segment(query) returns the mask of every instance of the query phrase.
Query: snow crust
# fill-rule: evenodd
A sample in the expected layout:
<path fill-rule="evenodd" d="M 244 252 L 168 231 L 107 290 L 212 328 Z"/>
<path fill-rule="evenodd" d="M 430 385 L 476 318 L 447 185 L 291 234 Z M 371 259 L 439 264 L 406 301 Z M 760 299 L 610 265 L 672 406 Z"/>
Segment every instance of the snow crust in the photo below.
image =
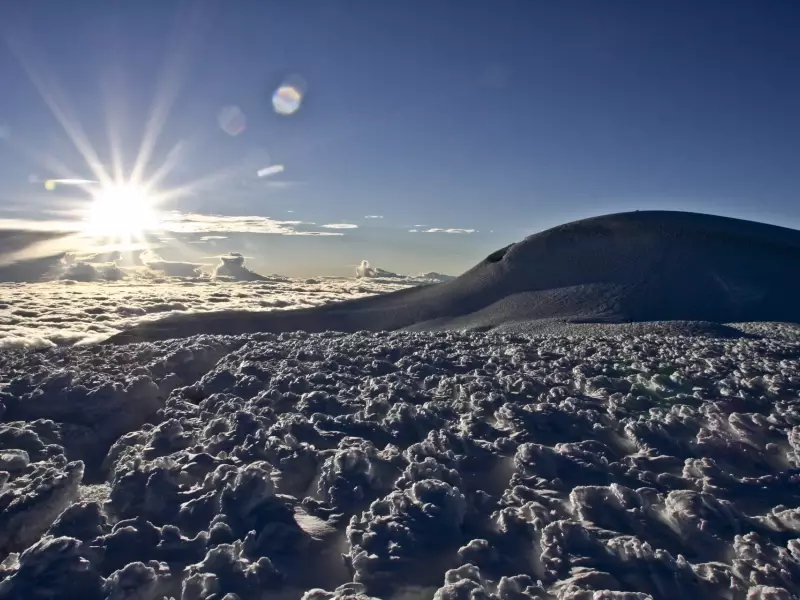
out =
<path fill-rule="evenodd" d="M 241 600 L 273 598 L 332 599 L 625 599 L 666 598 L 789 599 L 800 594 L 800 341 L 794 328 L 758 323 L 749 337 L 724 338 L 630 334 L 566 336 L 439 332 L 294 333 L 211 336 L 119 346 L 79 346 L 0 353 L 0 598 Z"/>

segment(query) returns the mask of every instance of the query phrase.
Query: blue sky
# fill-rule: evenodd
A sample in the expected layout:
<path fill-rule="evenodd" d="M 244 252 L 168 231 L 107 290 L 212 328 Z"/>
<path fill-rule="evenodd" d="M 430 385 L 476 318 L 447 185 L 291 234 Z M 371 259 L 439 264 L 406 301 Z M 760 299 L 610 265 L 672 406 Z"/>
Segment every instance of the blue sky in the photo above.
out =
<path fill-rule="evenodd" d="M 315 224 L 283 227 L 343 235 L 312 236 L 232 231 L 183 231 L 157 249 L 164 257 L 189 259 L 229 251 L 243 251 L 257 270 L 290 274 L 349 274 L 362 258 L 388 270 L 461 272 L 498 247 L 564 221 L 621 210 L 659 208 L 709 212 L 799 227 L 798 148 L 800 141 L 800 4 L 729 0 L 643 2 L 630 0 L 546 2 L 533 0 L 385 1 L 241 1 L 87 0 L 72 3 L 32 0 L 5 7 L 1 30 L 6 42 L 0 49 L 0 210 L 0 219 L 45 218 L 69 200 L 29 181 L 31 173 L 42 179 L 59 176 L 48 168 L 54 158 L 78 176 L 92 178 L 92 172 L 42 97 L 43 88 L 82 127 L 100 162 L 112 171 L 109 130 L 115 131 L 129 174 L 156 99 L 174 98 L 160 126 L 148 174 L 179 144 L 175 169 L 160 184 L 166 189 L 184 186 L 225 170 L 225 176 L 161 207 L 195 214 L 246 215 Z M 300 110 L 289 117 L 274 113 L 271 93 L 290 77 L 301 77 L 307 89 Z M 224 106 L 238 106 L 247 118 L 246 130 L 234 137 L 221 130 L 217 117 Z M 284 172 L 260 179 L 255 172 L 268 165 L 284 165 Z M 201 243 L 200 234 L 227 236 Z M 342 223 L 359 226 L 348 229 L 321 228 Z"/>

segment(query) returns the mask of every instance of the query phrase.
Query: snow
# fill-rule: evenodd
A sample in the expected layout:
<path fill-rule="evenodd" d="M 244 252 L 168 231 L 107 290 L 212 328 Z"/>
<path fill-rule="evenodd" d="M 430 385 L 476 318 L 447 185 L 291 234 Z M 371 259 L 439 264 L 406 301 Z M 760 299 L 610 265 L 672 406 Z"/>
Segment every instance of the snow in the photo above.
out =
<path fill-rule="evenodd" d="M 800 589 L 800 326 L 770 320 L 795 320 L 796 232 L 709 217 L 637 213 L 569 224 L 498 251 L 454 281 L 382 276 L 296 280 L 272 275 L 244 282 L 245 256 L 224 256 L 216 276 L 0 284 L 0 600 L 36 598 L 177 600 L 322 599 L 433 599 L 542 600 L 712 598 L 735 600 L 795 598 Z M 91 343 L 115 334 L 120 344 Z M 750 254 L 731 250 L 745 239 Z"/>
<path fill-rule="evenodd" d="M 79 346 L 3 353 L 0 360 L 0 597 L 139 598 L 496 598 L 790 598 L 800 592 L 800 491 L 795 480 L 800 466 L 800 333 L 789 326 L 761 324 L 739 338 L 624 333 L 570 336 L 464 332 L 296 333 L 211 336 L 119 346 Z"/>

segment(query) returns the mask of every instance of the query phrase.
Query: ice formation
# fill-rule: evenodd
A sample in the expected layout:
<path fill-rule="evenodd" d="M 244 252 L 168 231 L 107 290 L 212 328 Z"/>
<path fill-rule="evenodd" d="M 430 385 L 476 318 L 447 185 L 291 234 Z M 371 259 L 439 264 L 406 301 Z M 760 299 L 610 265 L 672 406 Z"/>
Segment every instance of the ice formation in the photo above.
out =
<path fill-rule="evenodd" d="M 504 333 L 297 333 L 194 337 L 179 341 L 4 352 L 0 363 L 0 598 L 243 600 L 260 598 L 347 599 L 666 599 L 670 598 L 789 599 L 800 594 L 800 336 L 794 328 L 760 323 L 738 337 L 634 335 L 533 336 Z"/>

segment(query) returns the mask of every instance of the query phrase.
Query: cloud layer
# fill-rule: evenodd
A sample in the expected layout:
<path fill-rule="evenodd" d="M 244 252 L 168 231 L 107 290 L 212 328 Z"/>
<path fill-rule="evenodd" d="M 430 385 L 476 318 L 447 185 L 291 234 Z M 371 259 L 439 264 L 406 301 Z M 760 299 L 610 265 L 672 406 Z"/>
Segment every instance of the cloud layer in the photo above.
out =
<path fill-rule="evenodd" d="M 231 309 L 252 310 L 271 310 L 289 308 L 306 308 L 330 302 L 393 291 L 425 282 L 414 278 L 372 280 L 348 278 L 318 278 L 306 280 L 254 274 L 256 278 L 247 282 L 231 281 L 230 273 L 242 275 L 243 257 L 229 255 L 222 259 L 217 271 L 222 276 L 215 280 L 205 276 L 172 277 L 145 269 L 140 273 L 131 268 L 124 282 L 105 281 L 92 270 L 100 271 L 103 266 L 75 262 L 71 279 L 32 284 L 0 283 L 0 349 L 48 347 L 55 345 L 65 345 L 105 338 L 143 321 L 149 321 L 173 314 Z M 162 267 L 168 272 L 190 270 L 193 265 L 158 261 L 152 256 L 149 265 Z M 89 284 L 75 281 L 93 279 Z"/>
<path fill-rule="evenodd" d="M 332 229 L 354 229 L 358 228 L 358 224 L 342 223 L 334 223 L 322 225 L 323 228 Z"/>
<path fill-rule="evenodd" d="M 478 232 L 474 229 L 446 228 L 431 228 L 427 229 L 409 229 L 409 233 L 433 233 L 456 234 L 470 234 Z"/>
<path fill-rule="evenodd" d="M 150 250 L 146 250 L 140 256 L 141 262 L 149 269 L 160 272 L 169 277 L 195 277 L 199 275 L 204 264 L 182 261 L 164 260 L 160 255 Z"/>
<path fill-rule="evenodd" d="M 304 235 L 335 236 L 344 234 L 334 232 L 314 231 L 306 229 L 315 224 L 302 221 L 283 221 L 261 216 L 231 216 L 197 213 L 185 213 L 173 211 L 166 213 L 162 216 L 162 226 L 164 230 L 177 233 L 206 233 L 211 234 L 234 233 L 254 233 L 284 235 Z"/>

